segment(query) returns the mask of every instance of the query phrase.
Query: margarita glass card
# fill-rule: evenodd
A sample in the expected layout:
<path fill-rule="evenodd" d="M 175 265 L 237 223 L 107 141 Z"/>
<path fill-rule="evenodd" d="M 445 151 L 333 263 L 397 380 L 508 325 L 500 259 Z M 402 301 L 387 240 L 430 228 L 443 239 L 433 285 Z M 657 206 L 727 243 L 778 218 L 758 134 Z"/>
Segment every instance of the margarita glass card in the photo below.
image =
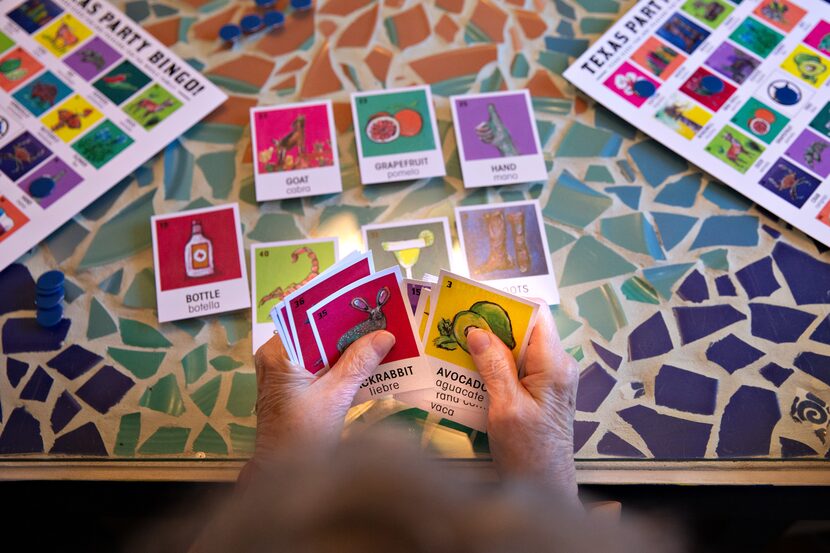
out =
<path fill-rule="evenodd" d="M 338 256 L 338 238 L 324 238 L 326 239 L 274 242 L 251 245 L 253 348 L 254 352 L 272 336 L 274 328 L 270 313 L 287 295 L 299 289 L 335 263 Z"/>
<path fill-rule="evenodd" d="M 365 225 L 361 228 L 366 249 L 373 251 L 373 258 L 377 267 L 383 268 L 400 265 L 407 279 L 419 278 L 426 274 L 436 274 L 442 269 L 452 269 L 451 262 L 452 246 L 448 218 L 438 218 L 401 222 Z"/>
<path fill-rule="evenodd" d="M 262 201 L 342 192 L 342 185 L 331 99 L 319 102 L 251 108 L 250 112 L 256 195 L 257 201 Z"/>
<path fill-rule="evenodd" d="M 445 175 L 445 169 L 434 111 L 430 86 L 416 86 L 416 87 L 355 93 L 351 97 L 351 103 L 362 184 L 414 180 Z"/>
<path fill-rule="evenodd" d="M 459 240 L 469 276 L 510 293 L 526 297 L 538 297 L 550 304 L 559 304 L 559 296 L 540 208 L 537 200 L 456 208 L 456 221 Z"/>
<path fill-rule="evenodd" d="M 250 307 L 250 296 L 243 253 L 238 203 L 169 214 L 152 216 L 151 222 L 158 314 L 160 322 L 180 320 Z"/>
<path fill-rule="evenodd" d="M 415 333 L 413 316 L 402 294 L 400 268 L 396 266 L 376 273 L 355 282 L 318 303 L 309 310 L 308 315 L 318 348 L 322 353 L 325 366 L 331 367 L 353 342 L 377 330 L 386 330 L 395 336 L 396 342 L 373 374 L 363 382 L 355 397 L 354 404 L 403 392 L 430 387 L 432 376 L 428 362 L 423 356 L 422 346 Z"/>
<path fill-rule="evenodd" d="M 530 95 L 527 89 L 450 97 L 450 103 L 464 182 L 466 188 L 511 184 L 547 180 L 547 173 L 533 112 Z"/>

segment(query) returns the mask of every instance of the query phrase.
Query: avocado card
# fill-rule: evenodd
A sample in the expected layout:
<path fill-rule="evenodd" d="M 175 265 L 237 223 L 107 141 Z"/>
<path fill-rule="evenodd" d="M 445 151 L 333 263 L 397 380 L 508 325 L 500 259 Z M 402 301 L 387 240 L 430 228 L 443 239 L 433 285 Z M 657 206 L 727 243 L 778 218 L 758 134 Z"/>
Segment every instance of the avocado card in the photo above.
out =
<path fill-rule="evenodd" d="M 287 241 L 255 244 L 251 246 L 252 302 L 253 351 L 255 351 L 271 337 L 274 328 L 269 316 L 271 309 L 281 302 L 288 294 L 299 289 L 336 262 L 338 255 L 338 238 L 324 238 L 322 239 Z"/>
<path fill-rule="evenodd" d="M 359 92 L 351 94 L 351 104 L 361 178 L 363 185 L 387 182 L 406 181 L 446 175 L 446 171 L 436 121 L 430 86 L 416 86 L 407 88 Z"/>
<path fill-rule="evenodd" d="M 456 208 L 456 220 L 458 235 L 467 274 L 473 279 L 487 283 L 506 292 L 525 297 L 543 298 L 548 304 L 559 304 L 559 296 L 540 207 L 537 200 L 482 205 Z"/>
<path fill-rule="evenodd" d="M 362 383 L 355 397 L 355 404 L 408 391 L 430 387 L 432 376 L 428 362 L 422 355 L 422 346 L 416 335 L 413 316 L 402 293 L 400 268 L 396 266 L 372 274 L 345 287 L 319 302 L 308 310 L 308 315 L 317 345 L 322 353 L 325 366 L 329 367 L 336 363 L 350 345 L 360 338 L 378 330 L 385 330 L 396 336 L 395 344 L 371 376 Z"/>
<path fill-rule="evenodd" d="M 250 114 L 256 199 L 262 201 L 337 193 L 342 192 L 342 185 L 332 105 L 331 99 L 323 101 L 251 108 Z"/>
<path fill-rule="evenodd" d="M 430 283 L 422 280 L 404 278 L 402 282 L 402 291 L 407 299 L 413 315 L 417 312 L 418 304 L 421 296 L 429 294 L 430 287 Z"/>
<path fill-rule="evenodd" d="M 452 242 L 448 219 L 444 217 L 437 218 L 409 221 L 366 225 L 362 227 L 363 240 L 366 249 L 373 251 L 373 258 L 377 267 L 385 268 L 399 264 L 406 279 L 422 278 L 424 274 L 436 274 L 442 269 L 451 270 Z"/>
<path fill-rule="evenodd" d="M 548 173 L 543 156 L 529 91 L 522 90 L 451 96 L 450 103 L 465 188 L 512 184 L 546 180 Z"/>
<path fill-rule="evenodd" d="M 274 333 L 278 334 L 282 342 L 288 356 L 292 363 L 300 364 L 293 343 L 293 338 L 288 328 L 288 323 L 286 311 L 286 304 L 284 299 L 271 309 L 270 316 L 274 326 Z"/>

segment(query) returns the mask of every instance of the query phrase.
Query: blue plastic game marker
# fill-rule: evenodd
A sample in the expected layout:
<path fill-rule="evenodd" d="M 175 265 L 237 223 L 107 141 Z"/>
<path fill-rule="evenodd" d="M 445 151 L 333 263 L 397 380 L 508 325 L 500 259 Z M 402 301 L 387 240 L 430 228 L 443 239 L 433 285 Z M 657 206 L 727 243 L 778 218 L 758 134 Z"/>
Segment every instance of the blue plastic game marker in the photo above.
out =
<path fill-rule="evenodd" d="M 291 0 L 290 4 L 293 9 L 299 11 L 304 11 L 312 9 L 312 0 Z"/>
<path fill-rule="evenodd" d="M 238 40 L 242 33 L 238 25 L 232 24 L 226 24 L 220 28 L 219 32 L 219 36 L 224 42 L 229 43 L 234 43 Z"/>
<path fill-rule="evenodd" d="M 241 19 L 240 23 L 243 33 L 247 34 L 251 34 L 258 31 L 262 28 L 262 19 L 259 15 L 253 14 L 249 14 Z"/>
<path fill-rule="evenodd" d="M 276 2 L 276 0 L 255 0 L 255 3 L 258 8 L 263 9 L 269 9 L 275 6 Z"/>
<path fill-rule="evenodd" d="M 783 105 L 793 105 L 799 102 L 800 96 L 799 92 L 787 83 L 785 85 L 774 89 L 774 99 L 779 103 Z"/>
<path fill-rule="evenodd" d="M 705 92 L 709 94 L 717 94 L 723 91 L 724 87 L 724 83 L 721 79 L 713 75 L 709 75 L 702 78 L 700 82 L 700 86 L 703 90 Z"/>
<path fill-rule="evenodd" d="M 37 292 L 47 294 L 52 293 L 59 289 L 62 289 L 65 281 L 64 273 L 57 270 L 52 270 L 43 274 L 38 278 L 36 287 Z"/>
<path fill-rule="evenodd" d="M 47 309 L 38 309 L 36 313 L 36 320 L 39 325 L 46 328 L 54 327 L 60 322 L 63 316 L 63 308 L 60 304 Z"/>
<path fill-rule="evenodd" d="M 637 80 L 633 85 L 633 89 L 636 95 L 643 98 L 648 98 L 654 95 L 656 91 L 656 86 L 651 82 L 645 79 Z"/>
<path fill-rule="evenodd" d="M 64 297 L 64 291 L 62 287 L 55 292 L 48 294 L 37 293 L 35 304 L 38 310 L 48 309 L 60 304 Z"/>
<path fill-rule="evenodd" d="M 283 13 L 279 11 L 270 11 L 264 14 L 264 21 L 265 27 L 271 30 L 275 30 L 284 27 L 285 18 Z"/>
<path fill-rule="evenodd" d="M 53 178 L 47 176 L 43 176 L 36 179 L 30 184 L 29 189 L 30 194 L 35 198 L 45 198 L 53 191 L 56 184 Z"/>

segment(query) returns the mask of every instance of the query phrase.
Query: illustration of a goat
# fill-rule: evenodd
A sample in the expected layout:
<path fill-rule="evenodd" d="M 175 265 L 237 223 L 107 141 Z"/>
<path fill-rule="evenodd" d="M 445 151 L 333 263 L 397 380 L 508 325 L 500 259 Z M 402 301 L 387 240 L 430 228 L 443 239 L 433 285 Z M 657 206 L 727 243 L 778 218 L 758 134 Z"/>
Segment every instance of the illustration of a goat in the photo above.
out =
<path fill-rule="evenodd" d="M 382 307 L 390 299 L 390 292 L 388 287 L 385 286 L 378 291 L 376 301 L 376 305 L 373 309 L 369 305 L 362 297 L 353 298 L 350 303 L 352 308 L 368 313 L 368 320 L 362 322 L 356 325 L 344 333 L 337 342 L 337 349 L 342 354 L 353 342 L 366 335 L 377 330 L 385 330 L 387 325 L 386 317 L 382 311 Z"/>

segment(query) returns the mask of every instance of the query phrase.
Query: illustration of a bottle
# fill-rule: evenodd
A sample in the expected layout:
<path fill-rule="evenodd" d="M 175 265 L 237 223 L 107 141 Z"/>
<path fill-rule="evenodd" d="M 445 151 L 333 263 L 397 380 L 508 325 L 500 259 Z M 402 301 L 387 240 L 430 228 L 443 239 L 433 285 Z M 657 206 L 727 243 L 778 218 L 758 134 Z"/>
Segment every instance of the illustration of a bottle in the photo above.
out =
<path fill-rule="evenodd" d="M 187 276 L 192 278 L 208 276 L 214 273 L 213 253 L 212 242 L 202 234 L 202 228 L 200 220 L 192 220 L 192 236 L 185 246 L 184 252 L 186 272 Z"/>

